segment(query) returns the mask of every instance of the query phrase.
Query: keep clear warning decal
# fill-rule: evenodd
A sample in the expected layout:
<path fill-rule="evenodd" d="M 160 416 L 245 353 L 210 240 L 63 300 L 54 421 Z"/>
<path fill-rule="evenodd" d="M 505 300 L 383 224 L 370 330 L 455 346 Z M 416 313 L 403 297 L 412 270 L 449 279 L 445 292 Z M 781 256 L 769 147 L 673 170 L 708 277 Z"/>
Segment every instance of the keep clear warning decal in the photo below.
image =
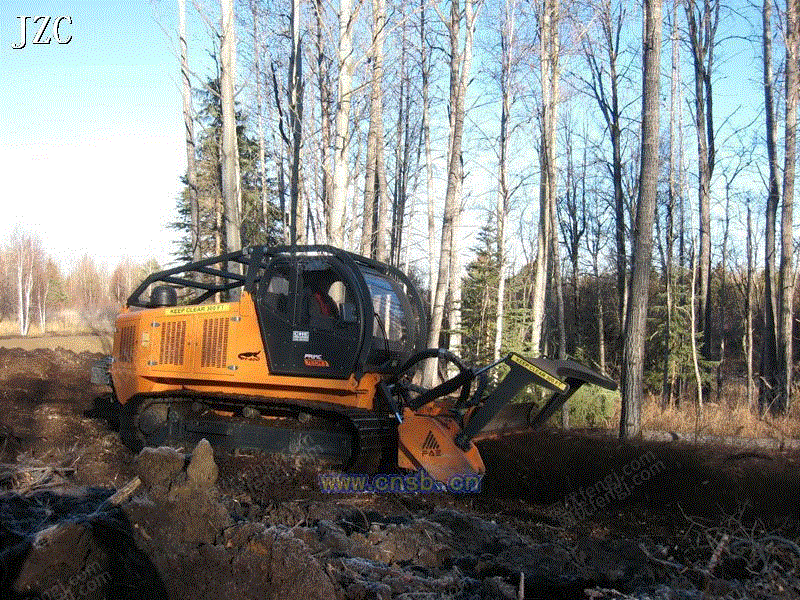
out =
<path fill-rule="evenodd" d="M 230 304 L 213 304 L 209 305 L 201 305 L 187 306 L 168 308 L 165 311 L 165 315 L 185 315 L 203 313 L 207 313 L 224 312 L 230 310 Z"/>

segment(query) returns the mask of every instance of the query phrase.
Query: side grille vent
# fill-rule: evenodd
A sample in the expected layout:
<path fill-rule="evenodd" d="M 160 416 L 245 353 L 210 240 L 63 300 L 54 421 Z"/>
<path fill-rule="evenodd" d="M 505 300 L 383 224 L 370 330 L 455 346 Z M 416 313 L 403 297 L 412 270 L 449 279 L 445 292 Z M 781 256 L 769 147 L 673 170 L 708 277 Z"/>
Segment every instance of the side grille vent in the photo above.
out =
<path fill-rule="evenodd" d="M 227 350 L 229 326 L 229 317 L 222 317 L 218 318 L 203 319 L 203 339 L 202 344 L 201 367 L 215 367 L 219 368 L 224 367 L 227 355 Z"/>
<path fill-rule="evenodd" d="M 136 337 L 136 325 L 132 325 L 121 328 L 120 335 L 120 339 L 119 362 L 133 363 L 133 353 Z"/>
<path fill-rule="evenodd" d="M 161 339 L 159 364 L 183 365 L 184 360 L 184 354 L 186 330 L 186 321 L 167 322 L 163 324 L 163 329 Z"/>

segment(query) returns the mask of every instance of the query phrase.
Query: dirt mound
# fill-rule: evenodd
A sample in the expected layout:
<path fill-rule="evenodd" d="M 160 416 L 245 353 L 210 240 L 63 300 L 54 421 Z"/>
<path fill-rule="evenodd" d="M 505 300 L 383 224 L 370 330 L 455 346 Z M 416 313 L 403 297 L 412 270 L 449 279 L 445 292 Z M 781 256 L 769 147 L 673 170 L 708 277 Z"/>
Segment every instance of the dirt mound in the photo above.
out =
<path fill-rule="evenodd" d="M 104 355 L 84 352 L 78 354 L 62 348 L 26 351 L 19 348 L 0 348 L 0 401 L 9 400 L 37 403 L 45 401 L 64 400 L 72 401 L 85 397 L 90 402 L 93 388 L 88 377 L 92 362 Z"/>
<path fill-rule="evenodd" d="M 0 486 L 24 493 L 4 496 L 0 508 L 0 551 L 7 576 L 0 584 L 0 596 L 20 595 L 49 597 L 125 597 L 108 591 L 111 584 L 146 572 L 161 580 L 168 598 L 446 598 L 529 598 L 800 598 L 800 549 L 797 505 L 800 455 L 626 442 L 604 437 L 547 431 L 479 444 L 488 470 L 482 495 L 324 494 L 316 477 L 328 467 L 280 457 L 216 455 L 204 444 L 188 456 L 169 448 L 144 450 L 138 457 L 130 455 L 99 414 L 86 413 L 102 390 L 87 383 L 93 355 L 50 350 L 30 352 L 0 349 L 0 439 L 5 451 L 0 467 Z M 109 492 L 80 486 L 119 488 L 138 474 L 143 484 L 120 510 L 105 508 Z M 131 543 L 150 561 L 138 564 Z M 113 545 L 104 530 L 128 541 Z M 756 519 L 770 517 L 768 526 Z"/>
<path fill-rule="evenodd" d="M 289 528 L 249 522 L 234 523 L 216 485 L 218 471 L 209 443 L 202 439 L 189 459 L 171 448 L 144 449 L 136 460 L 145 493 L 128 504 L 126 510 L 136 528 L 140 545 L 149 554 L 160 571 L 171 575 L 166 582 L 171 598 L 279 598 L 308 600 L 333 597 L 332 583 L 303 541 Z"/>
<path fill-rule="evenodd" d="M 52 598 L 83 597 L 87 598 L 156 599 L 166 598 L 166 591 L 154 566 L 136 546 L 131 525 L 123 511 L 107 502 L 113 490 L 90 488 L 79 494 L 65 495 L 44 491 L 24 497 L 14 494 L 0 495 L 0 547 L 4 548 L 0 556 L 0 589 L 6 590 L 11 598 L 32 597 Z"/>
<path fill-rule="evenodd" d="M 451 597 L 456 598 L 517 598 L 521 587 L 527 597 L 569 598 L 579 596 L 584 589 L 604 586 L 627 592 L 652 590 L 656 581 L 647 553 L 635 540 L 605 540 L 586 534 L 575 543 L 565 539 L 539 542 L 515 529 L 484 518 L 432 504 L 427 511 L 390 515 L 367 506 L 381 506 L 374 496 L 346 497 L 336 501 L 307 500 L 300 510 L 305 516 L 290 526 L 276 522 L 274 516 L 261 521 L 246 520 L 229 512 L 231 497 L 223 497 L 216 488 L 213 452 L 203 440 L 190 458 L 170 448 L 144 449 L 136 460 L 145 493 L 135 499 L 125 508 L 135 527 L 138 542 L 161 572 L 171 574 L 165 581 L 171 597 L 226 598 L 388 598 L 400 595 L 405 598 Z"/>
<path fill-rule="evenodd" d="M 537 504 L 564 503 L 576 518 L 586 518 L 606 510 L 634 504 L 645 505 L 656 511 L 673 510 L 706 517 L 738 513 L 747 518 L 781 522 L 787 517 L 800 520 L 800 451 L 764 453 L 743 452 L 735 448 L 700 446 L 678 442 L 622 441 L 613 438 L 557 431 L 542 430 L 478 443 L 488 474 L 483 483 L 485 494 L 495 497 L 518 498 Z"/>

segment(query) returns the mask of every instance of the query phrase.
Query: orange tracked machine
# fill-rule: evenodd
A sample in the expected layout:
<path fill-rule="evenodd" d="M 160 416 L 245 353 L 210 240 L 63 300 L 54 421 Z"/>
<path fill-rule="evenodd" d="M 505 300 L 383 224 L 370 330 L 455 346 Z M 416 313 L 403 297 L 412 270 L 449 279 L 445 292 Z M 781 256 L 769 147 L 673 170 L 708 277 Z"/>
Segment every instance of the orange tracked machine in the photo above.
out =
<path fill-rule="evenodd" d="M 135 452 L 144 446 L 189 445 L 203 438 L 228 450 L 250 449 L 314 456 L 356 471 L 374 470 L 382 463 L 407 469 L 425 469 L 433 478 L 445 483 L 455 476 L 483 474 L 484 466 L 474 441 L 486 436 L 540 426 L 585 382 L 615 389 L 615 382 L 575 362 L 523 357 L 513 353 L 490 365 L 474 368 L 444 349 L 425 349 L 427 334 L 425 313 L 417 291 L 407 276 L 391 266 L 328 246 L 254 247 L 151 274 L 131 295 L 116 321 L 113 356 L 93 370 L 93 381 L 113 386 L 115 416 L 123 442 Z M 414 374 L 427 358 L 455 364 L 457 375 L 428 390 L 416 384 Z M 509 402 L 528 385 L 541 385 L 554 393 L 543 406 Z M 506 375 L 496 383 L 491 371 L 502 364 Z"/>

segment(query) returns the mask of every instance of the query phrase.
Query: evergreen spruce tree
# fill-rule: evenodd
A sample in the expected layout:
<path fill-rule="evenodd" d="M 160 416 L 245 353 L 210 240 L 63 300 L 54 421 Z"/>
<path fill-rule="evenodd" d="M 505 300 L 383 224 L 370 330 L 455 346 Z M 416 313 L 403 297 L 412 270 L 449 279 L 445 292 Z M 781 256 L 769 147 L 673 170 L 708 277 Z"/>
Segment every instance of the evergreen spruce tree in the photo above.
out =
<path fill-rule="evenodd" d="M 469 358 L 478 364 L 485 364 L 493 359 L 493 344 L 497 315 L 497 302 L 496 297 L 499 263 L 496 251 L 496 228 L 492 220 L 480 230 L 478 237 L 478 245 L 472 251 L 476 257 L 467 265 L 462 287 L 462 334 L 464 338 L 464 350 L 471 349 L 475 354 Z"/>
<path fill-rule="evenodd" d="M 218 251 L 217 239 L 224 238 L 224 230 L 217 215 L 221 208 L 221 170 L 220 151 L 222 123 L 219 90 L 219 79 L 208 81 L 205 88 L 194 92 L 199 104 L 198 116 L 197 157 L 196 162 L 200 228 L 200 238 L 199 243 L 202 257 L 214 256 Z M 242 201 L 241 222 L 241 238 L 243 247 L 255 244 L 273 245 L 281 240 L 279 208 L 271 201 L 262 207 L 261 200 L 260 179 L 258 175 L 258 146 L 256 141 L 247 134 L 247 118 L 237 109 L 237 132 L 239 148 Z M 170 225 L 181 234 L 175 254 L 178 261 L 191 261 L 191 218 L 187 187 L 178 198 L 176 221 Z M 267 197 L 275 198 L 273 180 L 267 179 L 270 188 Z M 182 179 L 186 186 L 186 178 Z"/>

